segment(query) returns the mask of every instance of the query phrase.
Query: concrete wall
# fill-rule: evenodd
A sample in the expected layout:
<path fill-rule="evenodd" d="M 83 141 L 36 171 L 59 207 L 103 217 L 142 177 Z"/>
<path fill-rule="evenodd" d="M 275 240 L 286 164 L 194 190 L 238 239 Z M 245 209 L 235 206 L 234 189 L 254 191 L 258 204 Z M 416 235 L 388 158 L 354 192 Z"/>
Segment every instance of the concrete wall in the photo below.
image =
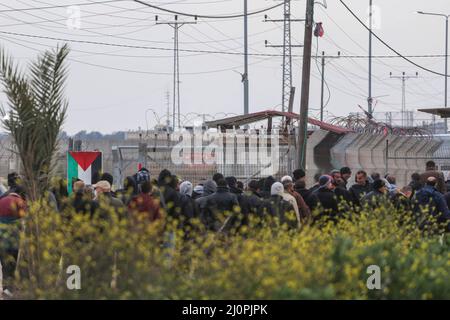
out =
<path fill-rule="evenodd" d="M 329 172 L 333 168 L 350 167 L 355 174 L 357 170 L 363 169 L 369 173 L 378 172 L 383 175 L 386 173 L 386 140 L 389 140 L 389 156 L 403 159 L 389 159 L 388 164 L 388 172 L 396 176 L 398 185 L 402 186 L 408 183 L 412 173 L 424 171 L 426 159 L 437 158 L 436 163 L 444 170 L 450 171 L 450 137 L 429 139 L 417 137 L 382 136 L 363 133 L 352 133 L 341 135 L 322 130 L 317 130 L 309 137 L 307 153 L 307 184 L 312 186 L 314 174 Z M 143 137 L 143 142 L 147 143 L 150 150 L 147 154 L 147 160 L 148 166 L 153 176 L 157 175 L 162 168 L 169 168 L 176 174 L 194 181 L 210 177 L 214 171 L 218 170 L 218 166 L 176 166 L 171 163 L 170 152 L 157 152 L 151 149 L 152 146 L 170 146 L 175 143 L 167 139 L 167 134 L 156 136 L 152 135 Z M 138 146 L 140 140 L 98 140 L 98 141 L 83 141 L 83 150 L 98 150 L 103 152 L 103 165 L 104 171 L 117 172 L 118 168 L 113 169 L 113 157 L 112 150 L 113 146 Z M 10 171 L 17 171 L 18 162 L 14 154 L 10 152 L 11 144 L 8 138 L 3 137 L 0 141 L 0 177 L 5 177 Z M 121 172 L 122 177 L 133 174 L 137 171 L 138 157 L 138 149 L 124 151 Z M 257 165 L 243 164 L 227 168 L 224 173 L 234 175 L 243 180 L 258 171 Z M 64 176 L 66 171 L 66 161 L 67 141 L 61 141 L 56 164 L 57 173 Z M 295 166 L 288 166 L 289 157 L 284 155 L 280 161 L 280 169 L 277 178 L 290 173 Z M 281 146 L 280 154 L 285 155 L 288 151 L 288 146 Z M 236 156 L 240 156 L 240 150 L 236 150 Z M 296 152 L 290 152 L 291 157 Z"/>

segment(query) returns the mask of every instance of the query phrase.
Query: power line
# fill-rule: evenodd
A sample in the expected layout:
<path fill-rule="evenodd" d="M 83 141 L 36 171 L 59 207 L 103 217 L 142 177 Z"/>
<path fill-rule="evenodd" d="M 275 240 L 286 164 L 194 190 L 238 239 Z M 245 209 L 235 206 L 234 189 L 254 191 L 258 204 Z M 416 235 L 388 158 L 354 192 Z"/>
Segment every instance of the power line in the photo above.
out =
<path fill-rule="evenodd" d="M 270 7 L 252 12 L 245 14 L 223 15 L 222 16 L 204 15 L 194 14 L 181 12 L 173 10 L 167 9 L 154 5 L 138 0 L 133 0 L 133 1 L 152 8 L 166 12 L 170 13 L 189 17 L 209 19 L 230 19 L 237 18 L 246 17 L 269 11 L 284 5 L 284 2 L 281 3 Z"/>
<path fill-rule="evenodd" d="M 85 6 L 101 4 L 117 2 L 129 1 L 127 0 L 108 0 L 106 1 L 100 1 L 96 2 L 71 4 L 63 5 L 58 5 L 42 7 L 22 8 L 14 8 L 2 10 L 0 10 L 0 13 L 11 12 L 19 12 L 35 10 L 55 9 L 56 8 L 64 8 L 72 6 Z"/>
<path fill-rule="evenodd" d="M 425 67 L 411 60 L 407 57 L 403 55 L 387 43 L 376 34 L 368 27 L 365 24 L 349 7 L 343 0 L 339 0 L 342 4 L 350 13 L 350 14 L 354 16 L 354 18 L 376 38 L 384 45 L 400 57 L 411 64 L 425 71 L 441 76 L 446 77 L 450 77 L 438 72 Z"/>
<path fill-rule="evenodd" d="M 165 76 L 169 75 L 173 75 L 172 73 L 162 72 L 158 72 L 139 70 L 135 70 L 103 65 L 93 63 L 79 60 L 73 58 L 69 58 L 69 60 L 77 63 L 109 70 L 125 72 L 130 73 L 141 74 L 160 75 Z M 179 73 L 182 75 L 198 75 L 218 73 L 222 72 L 231 71 L 242 67 L 242 65 L 232 67 L 205 71 L 189 72 Z M 39 52 L 41 50 L 17 42 L 12 40 L 7 37 L 0 37 L 2 39 L 31 50 Z M 251 65 L 255 65 L 259 64 L 268 60 L 268 58 L 255 62 L 249 64 Z M 42 46 L 49 47 L 41 43 L 29 42 L 29 43 Z"/>
<path fill-rule="evenodd" d="M 86 44 L 116 47 L 135 49 L 153 50 L 166 51 L 171 51 L 174 49 L 172 48 L 134 45 L 104 42 L 85 40 L 71 39 L 55 37 L 36 35 L 27 34 L 15 32 L 4 31 L 0 31 L 0 33 L 5 34 L 16 36 L 50 40 Z M 209 54 L 239 55 L 245 55 L 241 52 L 221 51 L 203 50 L 191 49 L 179 49 L 180 52 L 200 53 Z M 283 54 L 255 53 L 248 53 L 249 56 L 278 57 L 283 57 Z M 406 57 L 425 58 L 436 58 L 446 56 L 444 55 L 439 55 L 416 55 L 408 56 Z M 341 55 L 340 59 L 341 58 L 358 58 L 367 59 L 369 56 L 359 55 Z M 404 58 L 404 56 L 401 57 L 397 56 L 382 55 L 373 57 L 380 58 Z M 293 55 L 293 57 L 302 57 L 302 55 Z M 330 56 L 326 56 L 329 58 L 338 57 L 337 56 Z"/>

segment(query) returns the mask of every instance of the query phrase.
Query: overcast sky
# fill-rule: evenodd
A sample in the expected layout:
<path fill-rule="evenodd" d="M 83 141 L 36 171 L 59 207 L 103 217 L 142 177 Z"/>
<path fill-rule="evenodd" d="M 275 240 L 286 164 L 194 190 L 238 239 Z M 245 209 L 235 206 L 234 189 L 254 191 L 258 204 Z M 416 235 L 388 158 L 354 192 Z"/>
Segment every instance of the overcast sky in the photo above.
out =
<path fill-rule="evenodd" d="M 72 48 L 67 93 L 70 104 L 68 116 L 64 129 L 71 134 L 82 130 L 108 132 L 146 128 L 145 111 L 150 107 L 161 117 L 167 113 L 167 91 L 172 97 L 172 74 L 173 60 L 172 51 L 126 48 L 90 44 L 70 43 Z M 45 7 L 64 4 L 94 3 L 102 0 L 39 1 L 23 0 L 2 0 L 0 4 L 0 43 L 22 64 L 35 57 L 37 52 L 64 42 L 2 33 L 9 32 L 57 38 L 170 49 L 173 45 L 173 29 L 167 25 L 155 25 L 155 13 L 161 22 L 173 20 L 172 15 L 129 1 L 118 1 L 114 3 L 81 6 L 81 28 L 72 30 L 67 26 L 68 8 L 59 8 L 22 11 L 9 11 L 16 8 Z M 240 73 L 243 69 L 243 56 L 180 52 L 181 86 L 181 107 L 183 115 L 192 112 L 223 116 L 220 112 L 239 114 L 243 112 L 243 93 Z M 393 47 L 405 55 L 437 55 L 445 53 L 445 18 L 413 14 L 417 10 L 450 13 L 450 0 L 375 0 L 375 22 L 380 28 L 374 31 Z M 375 59 L 373 66 L 373 96 L 377 97 L 376 112 L 399 111 L 401 107 L 401 80 L 389 79 L 389 71 L 399 75 L 402 71 L 412 74 L 419 71 L 419 78 L 407 82 L 407 108 L 444 106 L 444 78 L 421 70 L 401 59 Z M 328 9 L 316 6 L 315 21 L 324 23 L 325 36 L 319 39 L 318 49 L 314 38 L 314 53 L 324 51 L 331 55 L 368 55 L 368 32 L 349 13 L 338 0 L 327 0 Z M 326 78 L 331 91 L 326 117 L 337 116 L 359 111 L 358 104 L 365 106 L 368 93 L 368 60 L 341 58 L 330 61 L 326 68 Z M 180 49 L 237 52 L 243 52 L 243 18 L 230 20 L 216 19 L 200 19 L 196 25 L 185 25 L 180 30 Z M 281 57 L 258 57 L 250 56 L 250 112 L 281 108 Z M 165 8 L 197 14 L 214 15 L 235 14 L 243 11 L 243 0 L 188 0 L 152 1 L 148 2 Z M 264 22 L 264 14 L 249 17 L 249 35 L 250 53 L 280 54 L 279 49 L 265 47 L 264 39 L 273 44 L 282 44 L 282 23 Z M 317 117 L 320 103 L 320 72 L 313 62 L 310 107 L 310 116 Z M 294 57 L 294 85 L 297 89 L 294 111 L 299 111 L 302 58 Z M 444 73 L 444 57 L 432 58 L 411 58 L 422 66 Z M 369 0 L 345 0 L 357 15 L 366 21 Z M 304 23 L 294 22 L 292 26 L 293 44 L 303 43 Z M 249 0 L 249 12 L 268 7 L 279 2 L 270 0 Z M 292 1 L 292 18 L 304 18 L 305 0 Z M 390 51 L 374 38 L 374 55 L 393 55 Z M 282 7 L 266 13 L 273 19 L 282 18 Z M 157 123 L 153 111 L 148 111 L 147 116 L 150 127 Z M 303 50 L 295 47 L 292 54 L 301 55 Z M 190 17 L 179 20 L 194 21 Z M 1 101 L 6 102 L 2 94 Z"/>

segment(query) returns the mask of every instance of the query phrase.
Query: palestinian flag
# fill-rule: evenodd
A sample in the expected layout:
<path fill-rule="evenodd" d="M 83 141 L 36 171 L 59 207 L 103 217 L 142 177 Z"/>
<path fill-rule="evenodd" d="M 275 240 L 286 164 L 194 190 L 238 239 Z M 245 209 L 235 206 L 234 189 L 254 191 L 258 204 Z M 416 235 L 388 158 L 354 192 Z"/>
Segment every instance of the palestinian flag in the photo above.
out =
<path fill-rule="evenodd" d="M 92 185 L 92 177 L 96 172 L 100 172 L 102 168 L 102 152 L 68 152 L 67 159 L 68 159 L 67 174 L 68 180 L 68 190 L 69 194 L 72 193 L 72 181 L 76 180 L 77 178 L 85 182 L 86 185 Z"/>

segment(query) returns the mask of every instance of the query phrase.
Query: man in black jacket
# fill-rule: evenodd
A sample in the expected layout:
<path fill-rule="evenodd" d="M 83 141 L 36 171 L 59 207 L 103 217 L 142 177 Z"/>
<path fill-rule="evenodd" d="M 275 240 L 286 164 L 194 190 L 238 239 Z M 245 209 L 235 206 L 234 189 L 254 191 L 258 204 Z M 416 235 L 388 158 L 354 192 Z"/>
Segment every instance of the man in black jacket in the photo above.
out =
<path fill-rule="evenodd" d="M 361 199 L 367 194 L 372 191 L 372 187 L 368 180 L 368 177 L 366 172 L 362 170 L 361 170 L 357 172 L 356 177 L 356 184 L 353 185 L 350 189 L 350 193 L 351 193 L 354 200 L 355 204 L 360 205 L 361 205 Z"/>
<path fill-rule="evenodd" d="M 312 210 L 312 209 L 317 207 L 318 202 L 318 198 L 317 197 L 311 189 L 307 189 L 306 187 L 306 183 L 304 180 L 300 180 L 296 182 L 294 186 L 294 190 L 300 194 L 303 198 L 307 206 Z"/>
<path fill-rule="evenodd" d="M 257 214 L 260 206 L 261 206 L 262 202 L 263 202 L 262 197 L 259 192 L 260 191 L 259 187 L 259 183 L 257 180 L 253 180 L 249 182 L 248 187 L 246 194 L 248 200 L 248 204 L 250 212 L 250 213 Z"/>
<path fill-rule="evenodd" d="M 342 177 L 342 176 L 339 170 L 334 170 L 331 172 L 332 182 L 335 187 L 334 192 L 337 198 L 338 202 L 339 203 L 343 203 L 347 206 L 348 205 L 353 205 L 354 200 L 351 194 L 347 189 L 346 187 L 346 183 Z"/>
<path fill-rule="evenodd" d="M 215 181 L 213 180 L 209 180 L 204 183 L 202 193 L 195 201 L 197 206 L 201 210 L 204 208 L 206 208 L 207 202 L 208 197 L 215 193 L 217 190 L 217 185 Z"/>
<path fill-rule="evenodd" d="M 246 215 L 248 214 L 250 209 L 249 208 L 248 200 L 247 196 L 243 193 L 243 190 L 238 188 L 237 185 L 237 179 L 233 176 L 229 177 L 226 177 L 225 179 L 228 185 L 229 189 L 232 194 L 235 194 L 238 200 L 241 210 L 242 214 Z"/>
<path fill-rule="evenodd" d="M 169 170 L 163 169 L 160 173 L 158 179 L 158 185 L 160 193 L 161 198 L 160 200 L 168 216 L 174 218 L 179 218 L 181 211 L 181 199 L 180 195 L 173 186 L 174 184 L 174 177 Z"/>
<path fill-rule="evenodd" d="M 221 231 L 231 226 L 231 217 L 240 211 L 238 199 L 234 194 L 230 193 L 227 182 L 223 179 L 220 179 L 217 184 L 217 191 L 206 198 L 206 205 L 201 210 L 201 219 L 209 230 L 216 231 Z"/>
<path fill-rule="evenodd" d="M 338 202 L 336 196 L 334 192 L 335 187 L 332 177 L 328 175 L 320 176 L 319 183 L 320 187 L 318 189 L 315 193 L 319 201 L 319 206 L 322 211 L 313 219 L 317 221 L 324 217 L 327 217 L 335 222 L 339 215 Z"/>

